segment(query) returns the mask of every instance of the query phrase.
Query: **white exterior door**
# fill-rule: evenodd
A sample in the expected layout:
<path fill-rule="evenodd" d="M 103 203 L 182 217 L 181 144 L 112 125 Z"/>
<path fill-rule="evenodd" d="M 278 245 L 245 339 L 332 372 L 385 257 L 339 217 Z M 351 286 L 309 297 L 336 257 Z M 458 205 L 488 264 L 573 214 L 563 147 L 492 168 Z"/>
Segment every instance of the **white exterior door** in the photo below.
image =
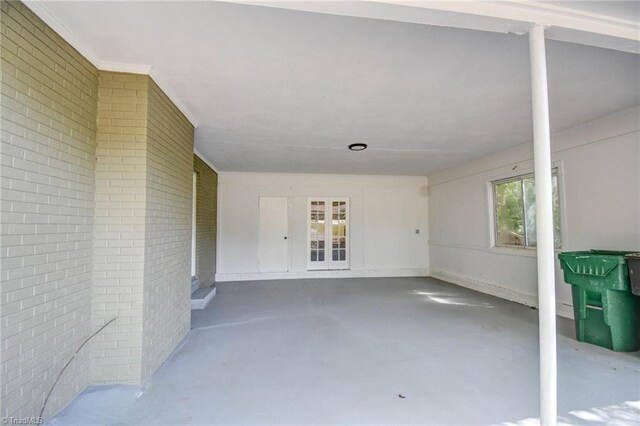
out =
<path fill-rule="evenodd" d="M 326 270 L 349 269 L 349 198 L 319 198 L 313 197 L 308 199 L 308 209 L 307 216 L 308 230 L 307 253 L 307 269 L 312 270 Z"/>
<path fill-rule="evenodd" d="M 284 272 L 288 271 L 289 260 L 288 211 L 288 197 L 260 197 L 259 204 L 260 213 L 259 236 L 259 262 L 260 272 Z"/>

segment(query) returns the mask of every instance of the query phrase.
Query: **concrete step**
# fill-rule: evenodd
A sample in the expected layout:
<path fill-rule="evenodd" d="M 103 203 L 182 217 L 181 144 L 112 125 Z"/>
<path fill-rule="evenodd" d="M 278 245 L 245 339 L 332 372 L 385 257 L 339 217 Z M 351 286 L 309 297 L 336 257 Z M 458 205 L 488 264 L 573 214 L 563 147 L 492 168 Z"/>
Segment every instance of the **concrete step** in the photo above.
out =
<path fill-rule="evenodd" d="M 193 292 L 191 296 L 191 309 L 204 309 L 210 302 L 216 294 L 216 286 L 212 286 L 214 287 L 200 288 Z"/>

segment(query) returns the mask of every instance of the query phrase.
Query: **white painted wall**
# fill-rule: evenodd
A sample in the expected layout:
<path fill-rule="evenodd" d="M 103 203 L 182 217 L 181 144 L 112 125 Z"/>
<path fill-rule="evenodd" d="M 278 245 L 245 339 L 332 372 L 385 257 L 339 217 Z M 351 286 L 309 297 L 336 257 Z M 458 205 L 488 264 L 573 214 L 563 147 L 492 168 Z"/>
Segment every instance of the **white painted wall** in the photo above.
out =
<path fill-rule="evenodd" d="M 217 281 L 252 279 L 353 276 L 415 276 L 428 274 L 428 222 L 427 177 L 372 176 L 245 173 L 222 172 L 219 177 L 219 236 Z M 351 262 L 349 271 L 307 271 L 307 200 L 309 196 L 326 197 L 350 197 L 350 214 Z M 259 200 L 260 196 L 284 196 L 289 198 L 290 256 L 288 273 L 259 273 Z"/>
<path fill-rule="evenodd" d="M 429 198 L 430 262 L 432 276 L 532 306 L 537 306 L 536 267 L 535 251 L 524 249 L 501 249 L 492 247 L 490 225 L 491 221 L 488 188 L 492 180 L 533 171 L 533 146 L 527 144 L 444 171 L 429 177 Z M 627 250 L 640 250 L 640 106 L 605 118 L 590 122 L 552 135 L 552 159 L 559 169 L 563 240 L 562 250 L 584 250 L 593 248 Z M 556 262 L 558 312 L 572 318 L 570 286 L 564 284 L 558 262 Z"/>

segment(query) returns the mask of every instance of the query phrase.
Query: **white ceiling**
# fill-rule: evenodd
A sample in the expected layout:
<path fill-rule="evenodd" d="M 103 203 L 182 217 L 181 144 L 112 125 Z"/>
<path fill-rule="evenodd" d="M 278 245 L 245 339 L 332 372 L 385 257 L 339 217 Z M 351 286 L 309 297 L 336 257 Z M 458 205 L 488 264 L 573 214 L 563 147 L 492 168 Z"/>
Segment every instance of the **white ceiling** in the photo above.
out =
<path fill-rule="evenodd" d="M 196 148 L 221 171 L 241 171 L 423 175 L 529 141 L 532 134 L 527 36 L 448 28 L 230 3 L 200 2 L 46 2 L 46 9 L 81 42 L 92 49 L 103 61 L 151 65 L 201 124 L 196 131 Z M 552 129 L 563 129 L 640 104 L 640 55 L 554 41 L 547 42 Z M 345 146 L 355 141 L 369 144 L 369 150 L 357 153 L 348 151 Z"/>

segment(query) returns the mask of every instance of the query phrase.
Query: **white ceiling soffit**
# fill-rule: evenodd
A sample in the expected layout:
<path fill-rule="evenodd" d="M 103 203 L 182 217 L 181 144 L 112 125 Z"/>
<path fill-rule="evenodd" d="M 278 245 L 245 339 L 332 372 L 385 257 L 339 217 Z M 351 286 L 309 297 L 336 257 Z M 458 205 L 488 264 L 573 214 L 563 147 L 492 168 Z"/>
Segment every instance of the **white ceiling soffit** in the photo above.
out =
<path fill-rule="evenodd" d="M 231 2 L 311 12 L 440 26 L 504 33 L 525 34 L 533 23 L 549 26 L 545 38 L 640 54 L 640 23 L 637 18 L 640 13 L 640 1 L 539 1 L 517 0 L 493 1 L 422 1 L 400 0 L 335 1 L 227 0 Z"/>
<path fill-rule="evenodd" d="M 525 31 L 532 23 L 378 2 L 296 3 L 304 6 L 344 8 L 341 13 L 309 13 L 285 7 L 262 7 L 239 2 L 187 1 L 67 1 L 37 2 L 26 0 L 34 11 L 100 69 L 150 74 L 195 126 L 201 122 L 195 134 L 195 149 L 223 171 L 424 175 L 530 141 L 532 130 L 528 46 Z M 547 46 L 552 131 L 560 131 L 640 104 L 639 54 L 551 40 Z M 369 150 L 355 154 L 345 148 L 352 142 L 368 142 Z M 578 2 L 584 13 L 595 13 L 607 5 Z M 371 16 L 353 15 L 363 5 L 371 6 Z M 589 36 L 600 44 L 611 36 L 599 33 Z M 627 19 L 627 10 L 622 8 L 614 19 Z M 563 28 L 566 37 L 581 30 Z M 454 28 L 463 24 L 476 30 Z"/>
<path fill-rule="evenodd" d="M 640 54 L 640 24 L 637 18 L 640 14 L 640 2 L 635 1 L 625 2 L 621 1 L 609 2 L 596 1 L 588 2 L 569 1 L 559 2 L 546 2 L 522 0 L 488 1 L 423 1 L 389 0 L 330 1 L 226 0 L 230 2 L 257 5 L 303 11 L 376 19 L 504 33 L 525 34 L 533 22 L 550 26 L 546 33 L 546 38 Z M 45 3 L 57 0 L 23 0 L 42 19 L 100 70 L 144 74 L 151 76 L 158 85 L 195 127 L 199 127 L 200 121 L 172 89 L 158 70 L 150 65 L 113 62 L 103 60 L 89 47 L 83 43 L 46 9 Z M 630 3 L 636 14 L 630 19 L 626 8 L 615 14 L 606 13 L 611 4 Z M 607 8 L 590 6 L 584 11 L 577 7 L 608 3 Z"/>

